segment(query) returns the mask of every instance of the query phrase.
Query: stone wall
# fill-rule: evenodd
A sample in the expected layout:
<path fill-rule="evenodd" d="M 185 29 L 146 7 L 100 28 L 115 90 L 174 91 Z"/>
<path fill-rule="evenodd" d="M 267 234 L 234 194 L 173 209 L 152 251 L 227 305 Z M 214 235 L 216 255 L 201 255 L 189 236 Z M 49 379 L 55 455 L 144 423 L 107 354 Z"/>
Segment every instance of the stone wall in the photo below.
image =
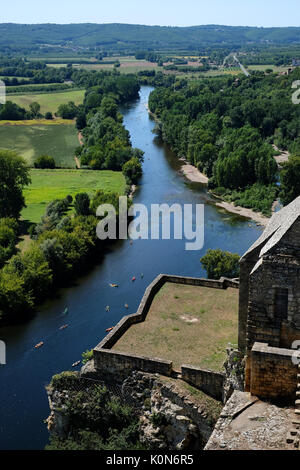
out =
<path fill-rule="evenodd" d="M 285 400 L 291 403 L 295 401 L 297 386 L 297 375 L 298 367 L 292 361 L 295 350 L 269 347 L 266 343 L 255 343 L 251 353 L 251 365 L 250 388 L 251 394 L 262 398 L 274 400 Z"/>
<path fill-rule="evenodd" d="M 259 255 L 260 247 L 250 254 L 252 255 L 245 257 L 240 260 L 240 271 L 239 294 L 239 329 L 238 336 L 239 350 L 245 354 L 246 350 L 246 343 L 247 321 L 248 310 L 249 296 L 249 282 L 250 274 L 253 268 L 259 259 Z"/>
<path fill-rule="evenodd" d="M 300 338 L 300 265 L 294 258 L 286 255 L 269 255 L 262 258 L 250 277 L 248 313 L 247 332 L 247 350 L 250 351 L 255 342 L 264 342 L 274 347 L 291 348 L 293 341 Z M 288 304 L 287 319 L 276 314 L 275 303 L 276 290 L 286 288 L 288 293 Z"/>
<path fill-rule="evenodd" d="M 208 370 L 206 370 L 187 365 L 183 365 L 181 368 L 182 374 L 182 380 L 183 380 L 199 389 L 211 397 L 220 401 L 223 401 L 224 390 L 225 374 L 220 373 Z"/>
<path fill-rule="evenodd" d="M 176 276 L 172 276 L 161 274 L 147 288 L 138 309 L 137 313 L 124 317 L 116 326 L 99 344 L 94 350 L 94 356 L 95 368 L 100 372 L 102 371 L 121 374 L 123 378 L 134 370 L 139 370 L 144 372 L 157 373 L 168 376 L 172 375 L 172 362 L 150 357 L 142 357 L 120 352 L 110 351 L 113 347 L 127 330 L 134 324 L 144 322 L 146 318 L 154 298 L 163 285 L 168 282 L 172 283 L 206 287 L 216 289 L 239 288 L 239 282 L 231 279 L 223 278 L 218 281 L 199 278 L 195 278 Z M 200 385 L 202 381 L 197 379 Z"/>
<path fill-rule="evenodd" d="M 95 347 L 94 352 L 94 364 L 96 369 L 101 371 L 104 376 L 106 373 L 115 375 L 121 379 L 123 379 L 133 371 L 137 370 L 145 372 L 158 373 L 165 376 L 171 376 L 172 372 L 172 361 L 166 361 L 161 359 L 149 357 L 145 357 L 133 355 L 129 355 L 125 353 L 121 353 L 109 350 L 99 350 Z"/>

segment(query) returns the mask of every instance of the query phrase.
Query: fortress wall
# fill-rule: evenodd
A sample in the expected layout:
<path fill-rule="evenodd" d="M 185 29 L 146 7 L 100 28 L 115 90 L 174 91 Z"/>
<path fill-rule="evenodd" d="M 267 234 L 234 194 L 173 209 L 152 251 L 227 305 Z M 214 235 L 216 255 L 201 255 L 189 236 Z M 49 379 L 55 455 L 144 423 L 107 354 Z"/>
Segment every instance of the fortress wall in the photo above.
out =
<path fill-rule="evenodd" d="M 171 376 L 173 363 L 171 361 L 167 361 L 157 358 L 137 356 L 130 354 L 116 352 L 114 351 L 94 348 L 94 360 L 95 368 L 103 374 L 107 373 L 110 374 L 115 374 L 121 379 L 125 378 L 133 371 L 139 371 L 157 373 L 166 376 Z"/>
<path fill-rule="evenodd" d="M 193 278 L 177 276 L 172 276 L 161 274 L 150 284 L 146 290 L 138 309 L 137 313 L 122 318 L 116 326 L 98 345 L 94 350 L 94 361 L 96 369 L 100 372 L 108 372 L 128 375 L 133 370 L 139 370 L 144 372 L 157 373 L 168 376 L 171 376 L 173 363 L 169 361 L 148 357 L 143 357 L 111 351 L 113 347 L 128 329 L 134 324 L 140 323 L 145 321 L 152 303 L 156 295 L 165 283 L 169 282 L 179 284 L 199 286 L 218 289 L 239 288 L 239 282 L 231 279 L 223 278 L 218 281 L 199 278 Z M 209 380 L 214 381 L 206 377 L 208 371 L 203 371 L 202 376 L 199 368 L 197 373 L 190 373 L 186 372 L 186 376 L 191 376 L 191 383 L 199 384 L 199 388 L 204 387 L 212 391 L 212 394 L 220 395 L 214 388 L 213 383 L 208 386 Z"/>
<path fill-rule="evenodd" d="M 182 379 L 188 383 L 194 386 L 208 395 L 220 401 L 223 401 L 225 374 L 212 371 L 208 370 L 201 369 L 196 367 L 187 365 L 183 365 L 181 368 L 182 374 Z"/>
<path fill-rule="evenodd" d="M 138 309 L 137 313 L 124 317 L 119 322 L 111 333 L 104 338 L 97 347 L 99 349 L 111 349 L 129 328 L 134 324 L 143 322 L 146 318 L 152 303 L 156 295 L 165 283 L 169 282 L 178 284 L 199 286 L 218 289 L 239 288 L 239 282 L 230 279 L 224 278 L 218 281 L 199 278 L 193 278 L 178 276 L 173 276 L 161 274 L 150 284 L 146 290 Z"/>
<path fill-rule="evenodd" d="M 267 343 L 255 343 L 251 352 L 251 368 L 250 393 L 261 398 L 278 400 L 283 399 L 294 403 L 297 387 L 297 374 L 298 366 L 292 362 L 295 350 L 269 347 Z"/>

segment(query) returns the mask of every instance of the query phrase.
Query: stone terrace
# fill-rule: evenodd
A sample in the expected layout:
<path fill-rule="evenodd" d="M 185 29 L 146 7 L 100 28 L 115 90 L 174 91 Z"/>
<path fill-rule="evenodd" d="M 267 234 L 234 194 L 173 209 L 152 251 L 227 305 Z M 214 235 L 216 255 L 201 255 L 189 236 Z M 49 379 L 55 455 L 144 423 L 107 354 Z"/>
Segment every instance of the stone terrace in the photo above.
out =
<path fill-rule="evenodd" d="M 158 357 L 167 360 L 173 361 L 173 367 L 179 371 L 182 364 L 191 364 L 198 367 L 208 368 L 217 371 L 221 370 L 226 357 L 226 348 L 229 342 L 236 344 L 238 328 L 238 289 L 229 288 L 225 290 L 198 286 L 166 283 L 154 298 L 147 316 L 145 322 L 131 326 L 113 347 L 111 351 L 142 356 Z"/>

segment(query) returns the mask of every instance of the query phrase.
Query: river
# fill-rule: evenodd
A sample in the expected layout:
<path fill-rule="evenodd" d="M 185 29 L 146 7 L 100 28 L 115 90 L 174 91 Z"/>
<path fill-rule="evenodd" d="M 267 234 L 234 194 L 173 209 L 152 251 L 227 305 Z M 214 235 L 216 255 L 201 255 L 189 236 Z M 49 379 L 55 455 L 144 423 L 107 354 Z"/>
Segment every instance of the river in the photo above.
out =
<path fill-rule="evenodd" d="M 145 150 L 144 174 L 135 197 L 135 202 L 144 204 L 149 207 L 151 203 L 205 204 L 205 245 L 202 251 L 185 251 L 185 240 L 137 240 L 132 244 L 128 241 L 118 242 L 88 274 L 76 281 L 72 287 L 60 290 L 56 296 L 41 306 L 35 316 L 24 325 L 0 328 L 0 339 L 5 341 L 7 346 L 7 365 L 0 367 L 0 449 L 43 449 L 48 440 L 48 433 L 43 420 L 50 414 L 45 387 L 52 375 L 71 368 L 72 364 L 81 358 L 82 352 L 95 346 L 103 338 L 106 329 L 114 325 L 126 314 L 135 312 L 147 285 L 160 273 L 200 277 L 205 275 L 199 260 L 209 248 L 219 248 L 242 254 L 260 236 L 261 230 L 254 222 L 239 218 L 216 208 L 201 185 L 188 183 L 179 172 L 181 164 L 171 151 L 152 133 L 155 125 L 146 108 L 151 87 L 143 86 L 140 95 L 140 99 L 123 108 L 124 123 L 131 135 L 133 145 Z M 45 343 L 41 349 L 35 350 L 34 345 L 41 341 Z M 109 283 L 119 283 L 119 289 L 110 288 Z M 70 325 L 63 332 L 59 329 L 65 322 Z M 67 306 L 69 311 L 67 316 L 61 315 Z M 134 275 L 137 279 L 135 283 L 130 282 Z M 106 312 L 106 305 L 110 305 L 110 312 Z M 127 302 L 129 310 L 124 307 Z"/>

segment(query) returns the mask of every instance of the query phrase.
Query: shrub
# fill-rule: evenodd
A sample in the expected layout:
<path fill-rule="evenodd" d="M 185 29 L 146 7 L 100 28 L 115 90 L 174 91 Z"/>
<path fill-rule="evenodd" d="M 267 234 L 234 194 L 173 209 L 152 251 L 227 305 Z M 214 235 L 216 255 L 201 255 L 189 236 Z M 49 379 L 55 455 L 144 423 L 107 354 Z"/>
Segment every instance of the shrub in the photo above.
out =
<path fill-rule="evenodd" d="M 61 391 L 67 389 L 72 388 L 78 384 L 78 375 L 76 372 L 66 371 L 60 374 L 54 375 L 51 380 L 50 385 L 52 387 L 56 390 Z"/>
<path fill-rule="evenodd" d="M 88 350 L 82 353 L 82 363 L 85 364 L 90 361 L 93 357 L 93 350 Z"/>
<path fill-rule="evenodd" d="M 45 155 L 38 157 L 37 159 L 34 163 L 35 168 L 46 169 L 54 169 L 55 167 L 55 161 L 53 157 Z"/>
<path fill-rule="evenodd" d="M 209 279 L 219 280 L 222 277 L 234 278 L 238 277 L 239 273 L 239 262 L 240 256 L 237 254 L 233 254 L 229 252 L 223 251 L 219 249 L 213 250 L 209 249 L 205 256 L 200 259 L 201 263 L 204 268 L 207 272 L 207 275 Z"/>
<path fill-rule="evenodd" d="M 122 171 L 125 177 L 127 182 L 130 184 L 136 184 L 141 176 L 142 176 L 142 166 L 139 160 L 139 159 L 134 157 L 124 164 L 122 168 Z"/>
<path fill-rule="evenodd" d="M 90 199 L 88 194 L 86 193 L 80 193 L 75 196 L 75 200 L 74 205 L 75 211 L 78 216 L 88 216 L 90 213 Z"/>

